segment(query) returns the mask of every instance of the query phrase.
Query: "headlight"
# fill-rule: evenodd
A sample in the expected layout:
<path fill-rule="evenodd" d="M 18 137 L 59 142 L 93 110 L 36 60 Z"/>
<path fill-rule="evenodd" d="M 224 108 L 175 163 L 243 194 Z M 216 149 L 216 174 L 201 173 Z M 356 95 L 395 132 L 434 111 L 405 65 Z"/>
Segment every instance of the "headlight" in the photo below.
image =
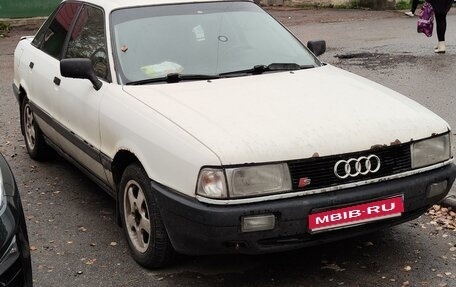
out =
<path fill-rule="evenodd" d="M 269 165 L 245 167 L 229 169 L 226 170 L 229 190 L 232 197 L 239 197 L 259 195 L 282 192 L 291 190 L 291 180 L 287 164 L 279 164 L 277 165 Z"/>
<path fill-rule="evenodd" d="M 291 180 L 287 164 L 272 164 L 268 165 L 252 166 L 226 169 L 224 174 L 222 169 L 204 169 L 201 171 L 198 183 L 197 194 L 207 197 L 214 198 L 227 198 L 229 193 L 229 198 L 236 198 L 250 196 L 254 196 L 291 191 Z"/>
<path fill-rule="evenodd" d="M 16 236 L 14 236 L 8 248 L 3 254 L 3 257 L 0 258 L 0 274 L 3 274 L 16 262 L 20 255 L 18 246 L 16 240 Z"/>
<path fill-rule="evenodd" d="M 417 168 L 430 165 L 450 159 L 451 153 L 450 138 L 449 134 L 445 134 L 445 135 L 432 138 L 413 143 L 412 146 L 412 168 Z"/>

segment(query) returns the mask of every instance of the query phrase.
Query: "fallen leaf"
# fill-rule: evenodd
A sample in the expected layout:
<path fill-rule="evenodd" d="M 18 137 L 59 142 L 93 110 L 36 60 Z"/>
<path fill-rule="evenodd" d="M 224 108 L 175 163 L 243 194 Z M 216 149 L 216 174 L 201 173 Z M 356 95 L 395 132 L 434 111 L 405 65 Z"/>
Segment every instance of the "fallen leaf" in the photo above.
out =
<path fill-rule="evenodd" d="M 333 270 L 337 272 L 341 272 L 347 270 L 343 268 L 342 268 L 336 264 L 330 264 L 326 265 L 320 268 L 323 270 L 326 269 Z"/>
<path fill-rule="evenodd" d="M 96 261 L 96 259 L 90 259 L 86 261 L 85 264 L 88 265 L 93 265 Z"/>

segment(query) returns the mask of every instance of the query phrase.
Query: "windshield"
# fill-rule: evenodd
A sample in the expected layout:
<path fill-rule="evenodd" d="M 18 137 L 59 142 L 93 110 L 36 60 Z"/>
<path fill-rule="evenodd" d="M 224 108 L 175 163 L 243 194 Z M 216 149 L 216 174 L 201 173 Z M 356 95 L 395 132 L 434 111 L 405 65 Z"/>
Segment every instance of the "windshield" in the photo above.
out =
<path fill-rule="evenodd" d="M 112 13 L 113 43 L 119 69 L 119 80 L 123 83 L 138 82 L 162 78 L 173 74 L 184 75 L 194 75 L 202 79 L 202 75 L 213 76 L 251 69 L 257 65 L 267 66 L 274 63 L 292 63 L 296 66 L 316 66 L 320 63 L 302 44 L 279 23 L 255 4 L 250 2 L 211 2 L 201 3 L 139 7 L 116 10 Z"/>

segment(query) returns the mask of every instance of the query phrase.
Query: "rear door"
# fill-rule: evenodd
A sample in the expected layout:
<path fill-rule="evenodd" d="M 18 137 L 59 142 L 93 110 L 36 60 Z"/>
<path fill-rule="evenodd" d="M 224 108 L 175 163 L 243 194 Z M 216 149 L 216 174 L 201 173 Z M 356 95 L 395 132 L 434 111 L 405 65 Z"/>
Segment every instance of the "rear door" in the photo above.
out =
<path fill-rule="evenodd" d="M 40 127 L 43 131 L 55 144 L 59 144 L 55 115 L 55 103 L 60 93 L 60 61 L 67 36 L 70 29 L 82 5 L 79 3 L 63 3 L 57 9 L 40 29 L 32 42 L 33 47 L 27 57 L 27 62 L 30 82 L 29 87 L 28 96 L 31 102 Z"/>

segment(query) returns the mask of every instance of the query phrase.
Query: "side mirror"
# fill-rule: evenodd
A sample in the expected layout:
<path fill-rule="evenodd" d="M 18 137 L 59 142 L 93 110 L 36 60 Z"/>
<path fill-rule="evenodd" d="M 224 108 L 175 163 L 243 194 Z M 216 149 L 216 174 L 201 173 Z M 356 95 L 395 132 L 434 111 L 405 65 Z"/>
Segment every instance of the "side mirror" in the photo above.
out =
<path fill-rule="evenodd" d="M 307 46 L 310 51 L 314 53 L 315 56 L 319 56 L 326 52 L 326 42 L 323 40 L 319 40 L 317 41 L 309 41 L 307 42 Z"/>
<path fill-rule="evenodd" d="M 82 79 L 86 79 L 90 80 L 93 85 L 94 89 L 98 91 L 102 87 L 102 83 L 97 77 L 93 69 L 91 60 L 87 58 L 71 58 L 67 59 L 60 60 L 60 71 L 62 76 L 65 77 Z"/>

